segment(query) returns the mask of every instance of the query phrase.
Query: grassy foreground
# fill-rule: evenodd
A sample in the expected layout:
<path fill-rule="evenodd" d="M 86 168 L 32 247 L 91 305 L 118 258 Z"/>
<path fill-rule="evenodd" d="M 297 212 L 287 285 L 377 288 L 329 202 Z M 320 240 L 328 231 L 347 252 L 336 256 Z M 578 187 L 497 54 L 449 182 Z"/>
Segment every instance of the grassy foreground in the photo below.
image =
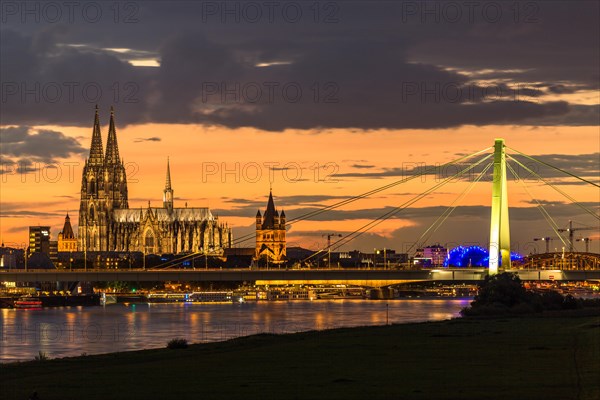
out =
<path fill-rule="evenodd" d="M 0 399 L 26 399 L 36 389 L 41 400 L 60 399 L 319 399 L 535 399 L 600 399 L 600 317 L 569 317 L 563 316 L 481 319 L 460 319 L 442 322 L 345 329 L 284 335 L 260 335 L 218 343 L 195 345 L 179 350 L 160 349 L 34 362 L 0 365 Z"/>

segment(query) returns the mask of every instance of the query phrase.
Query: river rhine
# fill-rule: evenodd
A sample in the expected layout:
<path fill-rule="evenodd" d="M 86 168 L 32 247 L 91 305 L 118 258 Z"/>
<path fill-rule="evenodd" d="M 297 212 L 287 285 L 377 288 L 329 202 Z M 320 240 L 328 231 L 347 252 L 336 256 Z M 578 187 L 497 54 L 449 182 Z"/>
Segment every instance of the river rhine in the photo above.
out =
<path fill-rule="evenodd" d="M 219 341 L 260 333 L 285 333 L 346 327 L 441 320 L 457 317 L 460 309 L 468 305 L 471 299 L 408 299 L 384 301 L 362 300 L 334 300 L 271 302 L 251 302 L 239 304 L 117 304 L 101 307 L 67 307 L 30 310 L 0 309 L 0 362 L 6 362 L 31 360 L 42 351 L 50 358 L 73 356 L 164 347 L 171 338 L 185 338 L 191 343 Z"/>

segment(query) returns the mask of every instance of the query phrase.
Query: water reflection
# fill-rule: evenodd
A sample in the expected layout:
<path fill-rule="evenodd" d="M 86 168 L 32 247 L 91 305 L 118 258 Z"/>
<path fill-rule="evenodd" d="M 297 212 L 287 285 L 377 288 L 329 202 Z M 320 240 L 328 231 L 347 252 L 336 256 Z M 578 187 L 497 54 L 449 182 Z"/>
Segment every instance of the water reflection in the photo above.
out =
<path fill-rule="evenodd" d="M 355 326 L 385 324 L 387 319 L 391 323 L 398 323 L 448 319 L 457 316 L 460 309 L 468 305 L 469 300 L 427 300 L 370 301 L 362 300 L 339 300 L 304 302 L 268 302 L 233 304 L 142 304 L 114 305 L 103 307 L 64 307 L 35 310 L 1 310 L 0 331 L 0 362 L 30 360 L 41 351 L 46 353 L 50 358 L 142 349 L 164 347 L 169 340 L 175 337 L 184 337 L 190 342 L 220 341 L 236 337 L 262 333 L 285 333 Z"/>

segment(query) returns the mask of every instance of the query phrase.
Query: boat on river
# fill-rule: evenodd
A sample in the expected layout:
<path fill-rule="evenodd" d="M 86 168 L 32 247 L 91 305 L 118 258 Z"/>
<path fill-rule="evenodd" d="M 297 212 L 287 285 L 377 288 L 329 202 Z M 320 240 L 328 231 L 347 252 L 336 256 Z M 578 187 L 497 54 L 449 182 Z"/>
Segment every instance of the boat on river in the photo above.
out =
<path fill-rule="evenodd" d="M 28 296 L 23 296 L 14 302 L 14 307 L 18 309 L 41 309 L 42 307 L 42 302 L 38 297 Z"/>

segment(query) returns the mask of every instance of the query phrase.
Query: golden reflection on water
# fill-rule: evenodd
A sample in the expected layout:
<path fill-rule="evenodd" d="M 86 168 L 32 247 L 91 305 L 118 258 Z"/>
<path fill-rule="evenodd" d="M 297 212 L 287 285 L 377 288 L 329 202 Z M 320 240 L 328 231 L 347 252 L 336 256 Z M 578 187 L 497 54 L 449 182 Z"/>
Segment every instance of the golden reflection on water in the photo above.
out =
<path fill-rule="evenodd" d="M 468 305 L 469 300 L 451 299 L 440 299 L 412 300 L 338 300 L 262 302 L 205 304 L 118 304 L 101 307 L 60 307 L 35 310 L 0 309 L 0 362 L 32 359 L 40 351 L 44 352 L 51 358 L 151 348 L 164 347 L 169 340 L 175 337 L 182 337 L 191 342 L 209 342 L 265 332 L 272 333 L 286 333 L 344 327 L 393 323 L 413 322 L 446 319 L 457 316 L 460 309 Z"/>

